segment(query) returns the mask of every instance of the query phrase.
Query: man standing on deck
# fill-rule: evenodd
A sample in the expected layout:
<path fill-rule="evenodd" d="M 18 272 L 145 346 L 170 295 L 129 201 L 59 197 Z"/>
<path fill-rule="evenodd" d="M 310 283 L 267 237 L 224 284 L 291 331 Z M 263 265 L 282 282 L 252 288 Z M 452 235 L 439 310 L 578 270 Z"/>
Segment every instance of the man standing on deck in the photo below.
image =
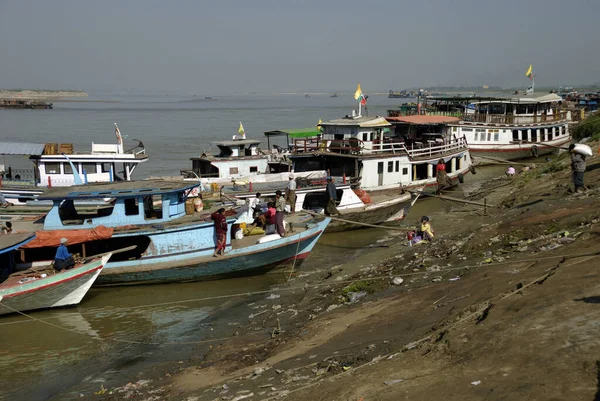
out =
<path fill-rule="evenodd" d="M 284 220 L 285 212 L 286 201 L 282 194 L 281 190 L 276 190 L 276 211 L 275 218 L 276 228 L 278 233 L 281 237 L 285 236 Z"/>
<path fill-rule="evenodd" d="M 68 251 L 67 247 L 68 243 L 68 238 L 60 238 L 60 245 L 57 250 L 54 261 L 54 268 L 58 271 L 72 269 L 75 265 L 75 261 L 72 254 Z"/>
<path fill-rule="evenodd" d="M 294 212 L 295 214 L 296 198 L 296 193 L 295 195 L 296 187 L 296 182 L 294 178 L 293 174 L 290 174 L 288 183 L 285 192 L 285 197 L 286 201 L 290 206 L 292 215 Z"/>
<path fill-rule="evenodd" d="M 213 254 L 214 257 L 223 256 L 225 252 L 227 236 L 228 227 L 225 215 L 224 217 L 225 208 L 221 208 L 215 212 L 211 214 L 211 218 L 214 222 L 215 231 L 216 235 L 216 246 L 215 250 Z M 219 250 L 221 252 L 219 255 Z"/>
<path fill-rule="evenodd" d="M 569 147 L 570 156 L 571 160 L 572 178 L 574 185 L 574 192 L 577 193 L 583 192 L 585 190 L 584 183 L 584 174 L 586 167 L 585 156 L 579 153 L 574 152 L 575 145 L 571 144 Z"/>
<path fill-rule="evenodd" d="M 328 201 L 325 210 L 325 214 L 328 215 L 339 214 L 336 204 L 337 199 L 337 195 L 336 186 L 331 176 L 328 176 L 327 179 L 326 194 Z"/>
<path fill-rule="evenodd" d="M 260 201 L 261 193 L 257 191 L 255 198 L 251 198 L 248 200 L 248 204 L 250 215 L 251 213 L 252 218 L 256 218 L 260 211 L 261 211 L 260 206 Z"/>

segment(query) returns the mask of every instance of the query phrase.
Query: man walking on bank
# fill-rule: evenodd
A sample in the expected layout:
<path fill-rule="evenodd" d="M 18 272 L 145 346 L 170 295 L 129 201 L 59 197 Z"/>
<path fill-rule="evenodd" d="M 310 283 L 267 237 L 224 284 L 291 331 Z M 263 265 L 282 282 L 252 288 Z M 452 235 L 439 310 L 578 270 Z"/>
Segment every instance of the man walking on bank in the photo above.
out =
<path fill-rule="evenodd" d="M 286 201 L 282 194 L 281 190 L 276 190 L 276 209 L 275 220 L 277 233 L 282 237 L 286 236 L 285 235 L 285 230 L 284 223 L 285 211 Z"/>
<path fill-rule="evenodd" d="M 586 167 L 585 156 L 581 154 L 574 151 L 575 145 L 571 144 L 569 148 L 571 162 L 572 178 L 574 185 L 574 193 L 580 193 L 585 190 L 584 183 L 584 174 Z"/>

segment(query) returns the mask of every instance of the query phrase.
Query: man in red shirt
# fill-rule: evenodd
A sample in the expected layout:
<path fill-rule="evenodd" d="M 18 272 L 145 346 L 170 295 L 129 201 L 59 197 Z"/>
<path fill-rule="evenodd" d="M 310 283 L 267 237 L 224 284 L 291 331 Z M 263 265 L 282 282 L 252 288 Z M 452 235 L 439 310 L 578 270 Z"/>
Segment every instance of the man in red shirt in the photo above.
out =
<path fill-rule="evenodd" d="M 438 186 L 437 193 L 441 193 L 441 190 L 448 186 L 448 187 L 452 186 L 452 182 L 448 178 L 446 172 L 446 165 L 444 159 L 440 159 L 436 167 L 436 178 Z"/>
<path fill-rule="evenodd" d="M 220 208 L 219 210 L 211 214 L 211 218 L 214 222 L 214 224 L 216 235 L 216 247 L 213 256 L 215 257 L 219 256 L 219 251 L 221 251 L 220 256 L 223 256 L 225 252 L 227 235 L 228 227 L 225 215 L 224 217 L 225 208 Z"/>

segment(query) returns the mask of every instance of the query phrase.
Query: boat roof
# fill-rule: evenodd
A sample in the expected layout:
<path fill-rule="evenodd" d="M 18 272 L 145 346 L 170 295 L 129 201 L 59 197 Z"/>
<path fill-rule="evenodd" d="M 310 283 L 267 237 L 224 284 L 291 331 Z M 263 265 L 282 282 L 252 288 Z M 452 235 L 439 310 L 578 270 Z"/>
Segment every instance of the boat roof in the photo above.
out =
<path fill-rule="evenodd" d="M 461 120 L 457 117 L 448 116 L 428 115 L 414 115 L 410 116 L 386 117 L 387 120 L 391 122 L 396 122 L 414 125 L 441 124 L 454 123 Z"/>
<path fill-rule="evenodd" d="M 87 199 L 110 198 L 121 198 L 141 195 L 145 196 L 162 194 L 188 190 L 198 186 L 199 182 L 189 182 L 169 180 L 156 180 L 129 181 L 98 183 L 67 187 L 59 187 L 48 189 L 39 196 L 38 200 Z"/>
<path fill-rule="evenodd" d="M 551 93 L 542 95 L 534 93 L 516 97 L 444 97 L 432 97 L 428 100 L 446 101 L 467 102 L 475 104 L 480 103 L 494 103 L 492 102 L 505 103 L 531 104 L 563 101 L 562 97 L 554 93 Z"/>
<path fill-rule="evenodd" d="M 292 129 L 280 130 L 268 131 L 263 134 L 268 137 L 275 136 L 289 136 L 293 138 L 312 137 L 319 135 L 322 132 L 316 127 L 303 128 L 299 129 Z"/>
<path fill-rule="evenodd" d="M 45 144 L 32 143 L 14 142 L 0 142 L 0 155 L 42 155 L 44 151 Z"/>
<path fill-rule="evenodd" d="M 29 232 L 27 233 L 15 233 L 0 235 L 0 254 L 8 252 L 13 250 L 21 246 L 35 238 L 35 232 Z"/>
<path fill-rule="evenodd" d="M 378 116 L 362 116 L 358 117 L 346 116 L 346 117 L 339 119 L 330 120 L 322 123 L 321 126 L 357 126 L 365 128 L 375 127 L 379 127 L 392 126 L 384 117 Z"/>
<path fill-rule="evenodd" d="M 261 141 L 259 140 L 247 139 L 242 139 L 238 140 L 222 141 L 214 142 L 211 143 L 217 146 L 225 146 L 227 147 L 245 145 L 257 145 L 261 143 Z"/>

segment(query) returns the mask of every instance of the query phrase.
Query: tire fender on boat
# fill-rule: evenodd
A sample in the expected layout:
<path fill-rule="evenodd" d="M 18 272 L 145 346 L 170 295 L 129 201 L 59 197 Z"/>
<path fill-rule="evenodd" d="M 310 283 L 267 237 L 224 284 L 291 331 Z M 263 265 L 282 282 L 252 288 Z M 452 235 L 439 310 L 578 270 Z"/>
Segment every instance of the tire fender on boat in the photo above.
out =
<path fill-rule="evenodd" d="M 539 155 L 539 150 L 538 146 L 534 145 L 531 149 L 531 154 L 532 152 L 533 157 L 538 157 Z"/>
<path fill-rule="evenodd" d="M 471 174 L 476 174 L 476 170 L 474 166 L 472 165 L 469 166 L 469 172 L 470 170 Z"/>
<path fill-rule="evenodd" d="M 463 184 L 464 182 L 464 175 L 462 173 L 458 173 L 458 175 L 457 175 L 459 183 Z"/>

